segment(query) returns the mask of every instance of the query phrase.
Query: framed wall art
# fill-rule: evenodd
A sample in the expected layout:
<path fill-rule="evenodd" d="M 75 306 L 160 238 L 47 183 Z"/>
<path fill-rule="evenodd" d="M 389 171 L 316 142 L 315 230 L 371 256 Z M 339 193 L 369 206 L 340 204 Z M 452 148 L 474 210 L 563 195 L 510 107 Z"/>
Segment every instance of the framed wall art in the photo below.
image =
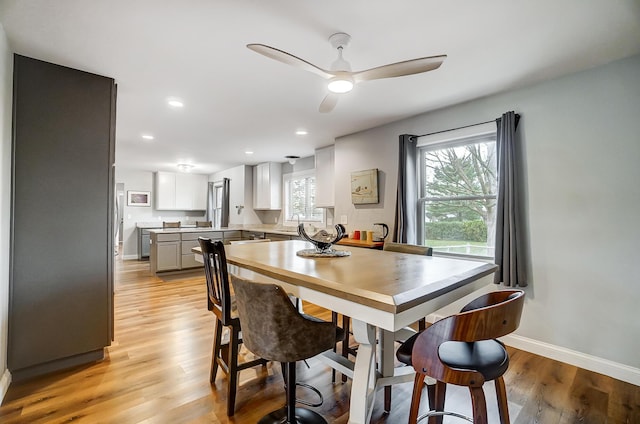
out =
<path fill-rule="evenodd" d="M 150 191 L 127 191 L 127 206 L 150 206 Z"/>
<path fill-rule="evenodd" d="M 351 196 L 353 204 L 374 204 L 379 202 L 378 195 L 378 168 L 354 172 L 351 173 Z"/>

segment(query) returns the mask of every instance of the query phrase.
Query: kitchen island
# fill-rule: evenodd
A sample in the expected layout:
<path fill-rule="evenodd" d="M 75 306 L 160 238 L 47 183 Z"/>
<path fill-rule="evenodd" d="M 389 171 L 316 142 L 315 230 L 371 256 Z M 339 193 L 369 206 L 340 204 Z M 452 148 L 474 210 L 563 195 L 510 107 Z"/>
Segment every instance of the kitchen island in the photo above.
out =
<path fill-rule="evenodd" d="M 298 239 L 297 230 L 268 227 L 264 228 L 257 227 L 245 228 L 212 228 L 182 227 L 183 228 L 148 229 L 149 237 L 149 258 L 151 274 L 158 275 L 187 271 L 203 267 L 201 263 L 195 261 L 191 248 L 198 246 L 198 237 L 205 237 L 228 244 L 232 241 L 255 239 L 285 240 Z"/>

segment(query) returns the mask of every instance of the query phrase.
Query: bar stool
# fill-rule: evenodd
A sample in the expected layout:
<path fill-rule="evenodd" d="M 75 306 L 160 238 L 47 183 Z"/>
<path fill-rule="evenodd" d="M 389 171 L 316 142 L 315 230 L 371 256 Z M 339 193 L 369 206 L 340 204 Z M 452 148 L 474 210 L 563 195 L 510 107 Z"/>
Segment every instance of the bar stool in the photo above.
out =
<path fill-rule="evenodd" d="M 326 420 L 315 411 L 295 406 L 296 362 L 310 358 L 332 348 L 343 336 L 342 330 L 331 323 L 298 312 L 285 291 L 279 285 L 258 283 L 243 279 L 231 274 L 231 280 L 235 293 L 238 312 L 243 331 L 244 343 L 248 350 L 263 358 L 283 363 L 286 370 L 286 406 L 268 414 L 258 421 L 258 424 L 273 424 L 278 423 L 297 424 L 327 424 Z"/>
<path fill-rule="evenodd" d="M 524 294 L 522 290 L 511 289 L 492 292 L 481 296 L 465 306 L 460 313 L 437 321 L 425 330 L 413 336 L 401 345 L 396 354 L 399 361 L 412 366 L 416 370 L 409 420 L 409 424 L 414 424 L 423 419 L 429 417 L 429 423 L 442 423 L 442 415 L 451 415 L 470 420 L 459 414 L 444 411 L 446 388 L 447 383 L 468 387 L 472 398 L 473 422 L 477 424 L 488 424 L 485 396 L 482 387 L 485 381 L 494 380 L 501 424 L 509 424 L 506 390 L 503 376 L 509 366 L 509 356 L 503 344 L 495 339 L 515 331 L 519 325 L 524 303 Z M 435 379 L 437 384 L 427 386 L 431 411 L 418 419 L 418 413 L 424 384 L 426 376 Z"/>
<path fill-rule="evenodd" d="M 238 373 L 243 370 L 260 365 L 266 365 L 267 361 L 261 358 L 245 362 L 241 362 L 239 358 L 239 347 L 243 343 L 241 330 L 241 324 L 237 314 L 235 300 L 230 289 L 225 250 L 222 241 L 214 241 L 200 236 L 198 240 L 202 251 L 207 288 L 207 307 L 215 316 L 215 326 L 210 375 L 210 382 L 214 383 L 219 366 L 227 375 L 227 416 L 233 416 L 235 412 L 235 404 L 237 388 Z M 223 342 L 222 336 L 223 328 L 229 328 L 229 342 Z"/>

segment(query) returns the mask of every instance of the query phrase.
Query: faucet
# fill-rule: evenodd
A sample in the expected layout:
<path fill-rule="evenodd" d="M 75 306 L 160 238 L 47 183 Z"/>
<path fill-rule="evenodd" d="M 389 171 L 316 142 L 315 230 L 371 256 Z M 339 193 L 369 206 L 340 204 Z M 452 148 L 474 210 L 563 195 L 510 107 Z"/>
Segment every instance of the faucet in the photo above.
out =
<path fill-rule="evenodd" d="M 294 213 L 293 215 L 292 213 L 291 219 L 292 221 L 295 216 L 297 218 L 297 222 L 296 229 L 299 226 L 300 222 L 300 217 L 298 213 Z"/>

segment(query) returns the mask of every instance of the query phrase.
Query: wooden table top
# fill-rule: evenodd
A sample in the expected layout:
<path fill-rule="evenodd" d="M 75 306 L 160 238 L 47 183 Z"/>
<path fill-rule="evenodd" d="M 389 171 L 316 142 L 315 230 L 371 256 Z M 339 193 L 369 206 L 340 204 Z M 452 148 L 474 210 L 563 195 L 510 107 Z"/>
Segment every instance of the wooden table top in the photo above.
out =
<path fill-rule="evenodd" d="M 354 248 L 350 249 L 340 246 L 333 246 L 337 250 L 349 250 L 352 256 L 325 258 L 308 258 L 297 256 L 296 251 L 310 248 L 312 244 L 302 241 L 280 241 L 278 242 L 226 245 L 225 250 L 228 263 L 265 275 L 269 277 L 376 308 L 387 312 L 398 313 L 437 297 L 441 294 L 465 285 L 482 277 L 494 273 L 498 266 L 485 262 L 408 254 L 370 249 Z M 202 253 L 197 246 L 193 253 Z"/>

